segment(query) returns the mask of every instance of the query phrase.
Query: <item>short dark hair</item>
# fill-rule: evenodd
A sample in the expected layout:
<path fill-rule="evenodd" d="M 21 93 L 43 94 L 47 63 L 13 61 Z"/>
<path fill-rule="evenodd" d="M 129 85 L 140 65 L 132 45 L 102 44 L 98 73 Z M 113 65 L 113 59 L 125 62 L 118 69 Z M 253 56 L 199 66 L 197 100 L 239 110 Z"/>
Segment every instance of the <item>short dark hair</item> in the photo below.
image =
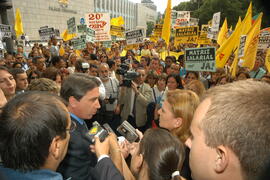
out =
<path fill-rule="evenodd" d="M 54 137 L 59 136 L 62 138 L 66 138 L 66 133 L 68 112 L 63 108 L 66 103 L 59 97 L 51 94 L 39 92 L 26 92 L 18 95 L 9 101 L 5 106 L 0 116 L 1 121 L 0 126 L 0 154 L 5 167 L 25 172 L 40 169 L 44 164 L 49 154 L 49 148 Z"/>
<path fill-rule="evenodd" d="M 14 78 L 16 79 L 18 74 L 22 74 L 26 72 L 22 69 L 20 68 L 12 68 L 10 71 Z"/>
<path fill-rule="evenodd" d="M 92 90 L 97 87 L 99 87 L 100 83 L 101 83 L 96 77 L 92 77 L 86 74 L 82 73 L 75 73 L 67 77 L 64 81 L 60 91 L 60 96 L 66 100 L 67 101 L 69 101 L 69 97 L 73 96 L 75 99 L 80 100 L 87 92 Z"/>
<path fill-rule="evenodd" d="M 62 60 L 60 59 L 64 59 L 60 56 L 54 56 L 53 58 L 52 56 L 51 62 L 53 66 L 54 66 Z"/>

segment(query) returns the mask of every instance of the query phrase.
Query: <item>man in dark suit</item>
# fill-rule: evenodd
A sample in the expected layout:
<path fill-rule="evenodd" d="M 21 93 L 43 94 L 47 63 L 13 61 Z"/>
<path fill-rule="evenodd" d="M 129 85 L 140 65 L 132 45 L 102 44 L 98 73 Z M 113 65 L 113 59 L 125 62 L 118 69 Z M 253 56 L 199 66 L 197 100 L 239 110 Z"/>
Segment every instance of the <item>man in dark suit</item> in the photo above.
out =
<path fill-rule="evenodd" d="M 108 156 L 105 156 L 105 158 L 99 157 L 98 165 L 97 162 L 97 158 L 95 154 L 91 152 L 89 147 L 90 143 L 85 137 L 85 135 L 88 131 L 88 129 L 84 119 L 91 119 L 94 114 L 96 114 L 98 108 L 100 108 L 99 100 L 99 87 L 100 83 L 95 77 L 91 77 L 85 74 L 80 73 L 76 73 L 69 76 L 64 82 L 62 86 L 60 94 L 68 103 L 68 108 L 72 121 L 76 123 L 77 128 L 71 134 L 67 155 L 60 165 L 58 171 L 62 174 L 64 178 L 72 178 L 72 180 L 84 180 L 101 179 L 101 172 L 106 171 L 107 167 L 112 168 L 113 172 L 121 177 L 120 173 L 116 169 Z M 105 155 L 109 153 L 104 153 Z M 96 169 L 94 167 L 97 165 Z M 113 177 L 107 178 L 109 179 Z"/>

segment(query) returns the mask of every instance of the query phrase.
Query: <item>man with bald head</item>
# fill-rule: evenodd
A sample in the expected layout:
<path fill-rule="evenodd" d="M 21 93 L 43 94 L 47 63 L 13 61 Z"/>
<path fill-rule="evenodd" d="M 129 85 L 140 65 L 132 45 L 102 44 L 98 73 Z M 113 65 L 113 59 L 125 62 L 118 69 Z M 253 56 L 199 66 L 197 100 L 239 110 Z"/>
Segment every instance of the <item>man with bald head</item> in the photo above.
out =
<path fill-rule="evenodd" d="M 99 78 L 100 78 L 105 88 L 106 95 L 104 100 L 102 102 L 103 105 L 101 111 L 100 110 L 101 120 L 103 122 L 100 122 L 101 124 L 108 123 L 112 125 L 113 125 L 112 121 L 115 113 L 117 114 L 121 113 L 119 111 L 118 99 L 119 87 L 119 83 L 117 79 L 109 76 L 110 69 L 107 63 L 101 63 L 98 70 L 99 74 Z"/>

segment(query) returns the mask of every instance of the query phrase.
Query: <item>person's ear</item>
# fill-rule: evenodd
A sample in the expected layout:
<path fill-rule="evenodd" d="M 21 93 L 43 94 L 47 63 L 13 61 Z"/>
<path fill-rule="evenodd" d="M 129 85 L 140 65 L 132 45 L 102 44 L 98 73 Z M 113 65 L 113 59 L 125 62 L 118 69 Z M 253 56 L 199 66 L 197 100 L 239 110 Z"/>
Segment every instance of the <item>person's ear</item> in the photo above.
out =
<path fill-rule="evenodd" d="M 214 169 L 216 173 L 221 173 L 225 171 L 229 163 L 229 154 L 228 150 L 225 146 L 221 145 L 217 147 L 216 150 L 215 164 Z"/>
<path fill-rule="evenodd" d="M 51 143 L 49 150 L 49 152 L 54 159 L 59 160 L 57 159 L 61 158 L 61 149 L 60 151 L 61 145 L 61 140 L 60 136 L 55 136 L 57 137 L 54 137 Z"/>
<path fill-rule="evenodd" d="M 181 117 L 177 117 L 179 118 L 175 118 L 174 128 L 178 128 L 182 126 L 183 120 Z"/>
<path fill-rule="evenodd" d="M 77 106 L 78 101 L 74 96 L 70 96 L 69 99 L 69 105 L 74 108 L 75 107 Z"/>

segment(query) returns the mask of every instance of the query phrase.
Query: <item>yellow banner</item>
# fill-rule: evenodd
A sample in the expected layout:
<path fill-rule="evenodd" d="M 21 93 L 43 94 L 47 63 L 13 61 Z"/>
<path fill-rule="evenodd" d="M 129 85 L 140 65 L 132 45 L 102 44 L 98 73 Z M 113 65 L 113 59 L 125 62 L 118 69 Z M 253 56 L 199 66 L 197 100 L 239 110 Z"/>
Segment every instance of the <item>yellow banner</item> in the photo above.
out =
<path fill-rule="evenodd" d="M 154 36 L 158 37 L 159 38 L 160 38 L 162 33 L 162 29 L 163 25 L 161 24 L 156 24 L 154 30 Z"/>
<path fill-rule="evenodd" d="M 178 45 L 182 43 L 197 43 L 198 38 L 198 34 L 199 30 L 198 26 L 191 26 L 187 27 L 180 27 L 176 28 L 175 39 L 174 45 Z"/>
<path fill-rule="evenodd" d="M 200 44 L 211 44 L 211 41 L 208 37 L 207 39 L 207 34 L 209 26 L 210 25 L 202 25 L 199 37 L 197 43 Z"/>
<path fill-rule="evenodd" d="M 110 34 L 118 37 L 124 37 L 124 32 L 126 30 L 122 27 L 121 26 L 117 26 L 111 25 Z"/>

